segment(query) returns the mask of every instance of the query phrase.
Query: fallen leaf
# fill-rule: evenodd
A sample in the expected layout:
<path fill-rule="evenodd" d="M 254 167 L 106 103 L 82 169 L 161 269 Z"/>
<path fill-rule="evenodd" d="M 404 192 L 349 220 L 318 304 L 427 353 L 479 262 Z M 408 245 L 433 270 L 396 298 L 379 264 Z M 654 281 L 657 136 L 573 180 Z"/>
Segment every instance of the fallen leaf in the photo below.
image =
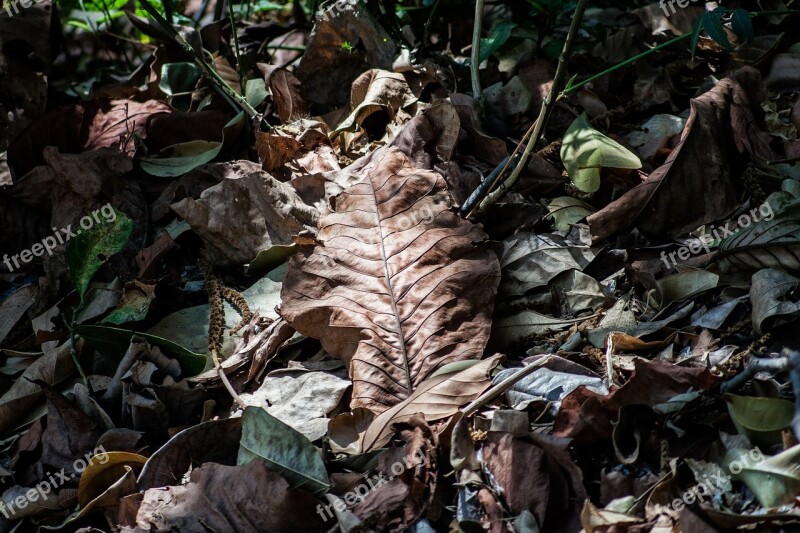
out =
<path fill-rule="evenodd" d="M 264 379 L 259 389 L 250 394 L 242 394 L 241 398 L 247 405 L 264 408 L 267 412 L 305 436 L 312 442 L 320 439 L 326 434 L 329 420 L 326 416 L 337 407 L 350 385 L 350 381 L 335 373 L 318 371 L 314 372 L 289 369 L 281 369 L 270 373 Z"/>
<path fill-rule="evenodd" d="M 237 461 L 240 466 L 255 461 L 261 461 L 270 469 L 284 476 L 292 488 L 302 488 L 316 495 L 323 495 L 330 487 L 325 466 L 316 448 L 300 433 L 271 415 L 261 407 L 247 407 L 242 416 L 242 433 Z"/>
<path fill-rule="evenodd" d="M 676 237 L 689 232 L 704 224 L 724 219 L 740 205 L 735 185 L 736 171 L 730 164 L 744 153 L 769 157 L 770 150 L 754 126 L 753 108 L 756 104 L 760 75 L 755 69 L 745 67 L 722 80 L 709 91 L 691 101 L 691 111 L 678 144 L 672 151 L 666 162 L 649 175 L 645 181 L 588 218 L 594 242 L 604 239 L 624 229 L 634 226 L 648 234 Z"/>
<path fill-rule="evenodd" d="M 462 361 L 443 367 L 433 376 L 419 385 L 412 395 L 402 402 L 376 416 L 363 432 L 358 431 L 358 453 L 363 453 L 384 446 L 394 433 L 393 425 L 407 421 L 418 413 L 423 414 L 426 421 L 431 422 L 452 416 L 461 407 L 474 399 L 491 385 L 490 374 L 500 361 L 500 355 L 481 361 Z M 361 425 L 361 416 L 339 415 L 350 419 L 350 424 L 337 424 L 336 419 L 331 422 L 331 438 L 340 449 L 350 448 L 351 442 L 347 440 L 355 435 L 352 424 Z"/>
<path fill-rule="evenodd" d="M 395 41 L 364 5 L 346 3 L 326 7 L 314 26 L 296 72 L 306 94 L 312 102 L 325 105 L 341 104 L 346 101 L 352 82 L 363 72 L 370 68 L 390 69 L 399 48 Z"/>
<path fill-rule="evenodd" d="M 317 512 L 318 500 L 305 491 L 291 488 L 280 475 L 267 469 L 262 462 L 256 461 L 245 465 L 229 466 L 210 463 L 192 471 L 188 484 L 161 488 L 151 488 L 146 491 L 136 514 L 136 527 L 148 531 L 179 531 L 189 533 L 206 533 L 210 531 L 321 531 L 323 523 Z"/>
<path fill-rule="evenodd" d="M 187 428 L 177 433 L 166 443 L 149 457 L 138 477 L 137 484 L 139 490 L 144 491 L 153 488 L 180 484 L 184 474 L 207 463 L 214 463 L 231 466 L 236 464 L 242 428 L 242 417 L 217 420 L 210 420 Z"/>
<path fill-rule="evenodd" d="M 779 325 L 796 320 L 800 311 L 800 297 L 796 293 L 800 285 L 800 279 L 782 271 L 773 269 L 763 269 L 753 274 L 750 292 L 750 300 L 753 308 L 752 317 L 753 329 L 760 334 Z"/>
<path fill-rule="evenodd" d="M 481 229 L 447 210 L 452 204 L 443 180 L 437 173 L 413 168 L 401 152 L 390 148 L 362 180 L 336 198 L 336 211 L 320 219 L 317 246 L 292 257 L 282 291 L 281 315 L 300 333 L 320 340 L 324 349 L 347 364 L 353 383 L 353 407 L 365 407 L 381 412 L 411 396 L 417 386 L 444 364 L 481 355 L 489 333 L 491 312 L 499 270 L 493 253 L 474 246 L 482 237 Z"/>
<path fill-rule="evenodd" d="M 563 137 L 560 156 L 574 185 L 583 192 L 596 192 L 600 186 L 600 172 L 601 168 L 636 169 L 641 168 L 642 164 L 638 157 L 620 144 L 592 128 L 585 113 L 572 123 Z"/>
<path fill-rule="evenodd" d="M 726 462 L 729 470 L 752 490 L 758 500 L 765 508 L 769 509 L 794 502 L 797 495 L 800 490 L 800 464 L 797 460 L 800 456 L 800 445 L 796 445 L 774 456 L 763 458 L 759 461 L 739 461 L 738 467 L 730 468 L 734 465 L 731 459 L 737 460 L 743 457 L 751 458 L 746 450 L 731 450 L 726 456 Z M 740 472 L 733 471 L 741 468 Z"/>
<path fill-rule="evenodd" d="M 48 352 L 36 359 L 14 383 L 9 390 L 0 397 L 0 431 L 4 432 L 13 428 L 16 423 L 26 416 L 43 394 L 41 387 L 32 381 L 40 380 L 50 385 L 57 385 L 73 375 L 76 369 L 70 351 L 70 343 L 66 343 Z"/>

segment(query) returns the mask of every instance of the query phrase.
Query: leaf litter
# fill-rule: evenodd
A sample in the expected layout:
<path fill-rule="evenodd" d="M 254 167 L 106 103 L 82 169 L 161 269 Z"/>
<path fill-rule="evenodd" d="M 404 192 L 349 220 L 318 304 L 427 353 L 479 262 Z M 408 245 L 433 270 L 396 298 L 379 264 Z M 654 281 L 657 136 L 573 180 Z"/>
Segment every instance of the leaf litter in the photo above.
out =
<path fill-rule="evenodd" d="M 800 314 L 800 137 L 800 51 L 792 2 L 709 4 L 578 2 L 486 3 L 476 22 L 474 4 L 460 3 L 138 1 L 42 2 L 0 13 L 0 265 L 0 520 L 3 530 L 130 531 L 721 531 L 790 529 L 800 523 L 800 351 L 796 329 Z"/>

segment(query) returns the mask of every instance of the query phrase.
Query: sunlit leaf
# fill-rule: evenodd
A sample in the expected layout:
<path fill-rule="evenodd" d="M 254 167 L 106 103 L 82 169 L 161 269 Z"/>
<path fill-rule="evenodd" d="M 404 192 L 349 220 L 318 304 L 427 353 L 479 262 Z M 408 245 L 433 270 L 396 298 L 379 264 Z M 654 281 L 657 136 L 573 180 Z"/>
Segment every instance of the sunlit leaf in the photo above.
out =
<path fill-rule="evenodd" d="M 600 186 L 600 168 L 640 169 L 642 165 L 640 158 L 618 143 L 590 126 L 585 112 L 573 122 L 564 136 L 561 151 L 561 157 L 572 181 L 578 189 L 584 192 L 596 192 Z"/>

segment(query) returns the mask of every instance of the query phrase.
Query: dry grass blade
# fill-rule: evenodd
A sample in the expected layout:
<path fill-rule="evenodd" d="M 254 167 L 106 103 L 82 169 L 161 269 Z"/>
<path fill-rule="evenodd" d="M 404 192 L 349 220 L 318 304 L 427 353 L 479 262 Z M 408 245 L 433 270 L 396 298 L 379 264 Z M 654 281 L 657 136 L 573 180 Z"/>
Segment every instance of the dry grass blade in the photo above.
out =
<path fill-rule="evenodd" d="M 498 258 L 490 251 L 474 245 L 485 237 L 481 228 L 458 217 L 451 209 L 453 203 L 442 177 L 437 173 L 413 168 L 407 157 L 397 149 L 389 149 L 367 169 L 368 175 L 335 199 L 336 212 L 321 218 L 317 245 L 293 257 L 282 289 L 281 314 L 299 333 L 321 339 L 324 350 L 348 364 L 353 383 L 353 407 L 362 407 L 381 412 L 409 397 L 430 374 L 446 363 L 481 357 L 487 341 L 499 275 Z"/>

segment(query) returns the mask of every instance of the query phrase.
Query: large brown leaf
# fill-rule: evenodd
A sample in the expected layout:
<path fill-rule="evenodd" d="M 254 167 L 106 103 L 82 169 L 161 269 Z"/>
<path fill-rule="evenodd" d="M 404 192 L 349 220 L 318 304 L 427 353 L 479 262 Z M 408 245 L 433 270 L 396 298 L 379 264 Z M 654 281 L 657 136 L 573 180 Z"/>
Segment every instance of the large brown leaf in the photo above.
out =
<path fill-rule="evenodd" d="M 760 74 L 754 69 L 746 66 L 720 81 L 712 89 L 691 101 L 691 111 L 678 144 L 663 165 L 659 167 L 643 182 L 588 218 L 594 243 L 633 226 L 647 234 L 677 236 L 686 233 L 704 224 L 724 219 L 739 206 L 737 183 L 743 167 L 740 163 L 744 153 L 771 158 L 770 149 L 755 125 L 754 111 L 760 98 Z"/>
<path fill-rule="evenodd" d="M 365 170 L 366 176 L 335 199 L 335 212 L 320 219 L 317 245 L 292 257 L 282 291 L 281 314 L 293 327 L 305 335 L 320 339 L 324 350 L 348 364 L 353 383 L 353 407 L 363 407 L 381 412 L 405 399 L 436 369 L 449 362 L 480 357 L 487 341 L 499 275 L 498 260 L 492 252 L 475 246 L 475 242 L 484 238 L 483 230 L 451 212 L 452 201 L 442 177 L 433 171 L 415 169 L 403 153 L 391 146 Z"/>

